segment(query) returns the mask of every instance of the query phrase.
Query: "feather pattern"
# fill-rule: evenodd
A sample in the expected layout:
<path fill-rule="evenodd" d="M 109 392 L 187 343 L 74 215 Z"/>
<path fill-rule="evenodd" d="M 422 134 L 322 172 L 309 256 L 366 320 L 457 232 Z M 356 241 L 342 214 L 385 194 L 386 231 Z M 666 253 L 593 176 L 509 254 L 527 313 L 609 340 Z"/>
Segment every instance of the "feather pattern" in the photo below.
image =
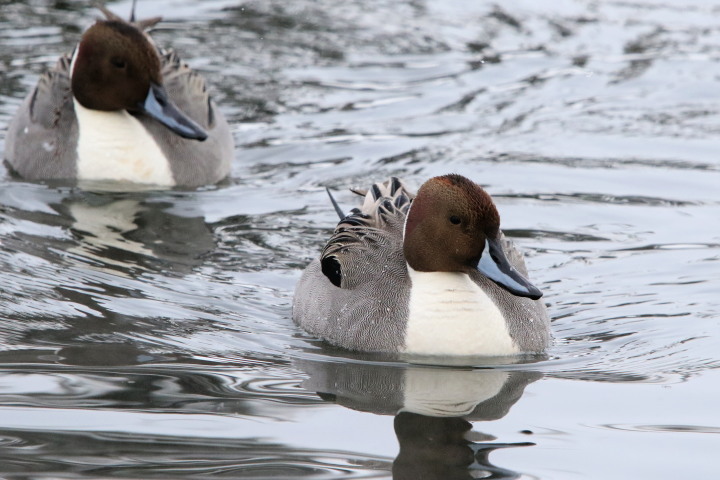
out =
<path fill-rule="evenodd" d="M 355 193 L 364 194 L 363 204 L 341 220 L 318 258 L 312 261 L 305 270 L 296 288 L 293 306 L 293 319 L 303 329 L 335 345 L 352 350 L 367 351 L 404 352 L 410 305 L 412 282 L 403 250 L 403 234 L 405 221 L 415 196 L 398 178 L 392 178 L 384 183 L 376 183 L 366 190 L 353 189 Z M 519 351 L 529 352 L 542 351 L 549 342 L 549 321 L 544 304 L 540 301 L 513 296 L 477 271 L 468 277 L 497 306 L 507 324 L 507 332 Z M 522 256 L 500 232 L 499 241 L 511 264 L 523 274 L 527 273 Z"/>

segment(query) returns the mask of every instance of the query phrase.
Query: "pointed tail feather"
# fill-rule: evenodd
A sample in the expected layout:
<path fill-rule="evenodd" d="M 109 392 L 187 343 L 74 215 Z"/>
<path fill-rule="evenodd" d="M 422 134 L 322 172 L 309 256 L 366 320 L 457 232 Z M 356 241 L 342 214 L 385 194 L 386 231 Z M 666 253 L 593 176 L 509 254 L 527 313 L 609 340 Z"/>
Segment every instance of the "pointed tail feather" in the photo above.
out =
<path fill-rule="evenodd" d="M 334 198 L 331 192 L 328 187 L 326 187 L 326 191 L 332 203 L 334 208 L 340 219 L 341 220 L 345 219 L 347 215 L 344 213 L 342 209 Z"/>

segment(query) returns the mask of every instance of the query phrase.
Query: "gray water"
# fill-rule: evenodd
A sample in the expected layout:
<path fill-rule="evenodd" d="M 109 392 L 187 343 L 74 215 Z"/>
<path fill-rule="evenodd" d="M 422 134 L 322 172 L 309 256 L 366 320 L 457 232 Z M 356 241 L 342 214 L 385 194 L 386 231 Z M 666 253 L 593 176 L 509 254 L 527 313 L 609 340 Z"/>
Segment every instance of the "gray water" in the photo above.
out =
<path fill-rule="evenodd" d="M 720 323 L 720 5 L 708 0 L 501 2 L 455 0 L 241 1 L 141 0 L 138 16 L 166 16 L 154 35 L 160 45 L 173 45 L 190 65 L 202 71 L 233 127 L 237 148 L 231 179 L 224 184 L 192 191 L 93 193 L 66 186 L 0 178 L 0 479 L 412 478 L 445 479 L 707 479 L 719 477 Z M 290 320 L 293 289 L 303 267 L 317 255 L 337 219 L 323 188 L 329 186 L 346 209 L 357 201 L 347 189 L 397 175 L 415 187 L 433 175 L 458 172 L 484 185 L 496 200 L 505 230 L 525 252 L 533 280 L 545 291 L 555 341 L 546 358 L 498 362 L 476 359 L 473 367 L 412 365 L 398 359 L 333 350 L 298 330 Z M 86 2 L 0 2 L 0 132 L 43 70 L 69 49 L 97 15 Z M 128 15 L 130 1 L 108 3 L 119 14 Z"/>

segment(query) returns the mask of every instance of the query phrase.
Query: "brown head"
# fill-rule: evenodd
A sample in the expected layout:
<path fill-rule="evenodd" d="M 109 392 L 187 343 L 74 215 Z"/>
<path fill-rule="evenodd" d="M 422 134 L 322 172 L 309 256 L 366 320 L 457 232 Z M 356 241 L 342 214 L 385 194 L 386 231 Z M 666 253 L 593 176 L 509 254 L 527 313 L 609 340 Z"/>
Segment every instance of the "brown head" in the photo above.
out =
<path fill-rule="evenodd" d="M 466 272 L 472 269 L 476 269 L 485 244 L 485 237 L 495 238 L 499 233 L 500 218 L 492 199 L 481 187 L 463 176 L 452 174 L 430 179 L 421 186 L 412 204 L 405 226 L 404 251 L 407 262 L 415 271 L 451 271 Z"/>
<path fill-rule="evenodd" d="M 71 73 L 71 86 L 74 97 L 84 108 L 101 111 L 116 111 L 125 110 L 136 115 L 142 114 L 155 119 L 174 133 L 186 139 L 204 141 L 208 135 L 203 128 L 183 112 L 171 101 L 162 83 L 161 62 L 157 50 L 143 31 L 158 22 L 159 18 L 132 23 L 126 22 L 103 8 L 108 20 L 99 20 L 85 32 L 76 51 Z"/>
<path fill-rule="evenodd" d="M 500 216 L 489 194 L 478 185 L 463 176 L 451 174 L 430 179 L 421 186 L 411 206 L 406 220 L 403 247 L 406 261 L 413 270 L 427 272 L 455 272 L 470 273 L 478 271 L 512 294 L 537 299 L 543 294 L 512 266 L 507 259 L 500 241 Z"/>
<path fill-rule="evenodd" d="M 161 65 L 158 53 L 145 34 L 133 25 L 119 20 L 104 21 L 100 20 L 87 30 L 80 41 L 74 61 L 71 82 L 73 94 L 79 103 L 89 109 L 105 111 L 125 110 L 136 111 L 146 98 L 152 84 L 162 85 Z"/>

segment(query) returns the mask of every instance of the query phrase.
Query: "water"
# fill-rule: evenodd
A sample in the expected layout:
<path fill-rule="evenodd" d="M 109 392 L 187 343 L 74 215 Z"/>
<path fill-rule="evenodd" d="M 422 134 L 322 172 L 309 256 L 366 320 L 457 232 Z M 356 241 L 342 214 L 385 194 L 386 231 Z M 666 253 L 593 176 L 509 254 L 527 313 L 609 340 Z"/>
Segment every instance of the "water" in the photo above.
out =
<path fill-rule="evenodd" d="M 720 188 L 719 134 L 720 10 L 713 1 L 560 2 L 370 1 L 140 1 L 139 16 L 166 15 L 154 38 L 177 48 L 185 60 L 205 74 L 234 129 L 237 151 L 230 181 L 195 191 L 92 193 L 69 187 L 0 179 L 0 477 L 9 479 L 404 478 L 642 479 L 717 478 L 720 314 Z M 524 249 L 534 282 L 546 292 L 555 340 L 545 359 L 523 359 L 513 364 L 476 359 L 474 368 L 411 365 L 397 359 L 335 351 L 299 331 L 290 320 L 291 293 L 304 265 L 317 254 L 336 220 L 323 188 L 329 186 L 347 209 L 356 201 L 346 189 L 397 174 L 416 187 L 429 176 L 457 171 L 483 184 L 497 200 L 506 232 Z M 71 47 L 96 15 L 84 2 L 35 1 L 0 5 L 0 131 L 45 67 Z M 109 3 L 116 12 L 127 15 L 130 1 Z"/>

